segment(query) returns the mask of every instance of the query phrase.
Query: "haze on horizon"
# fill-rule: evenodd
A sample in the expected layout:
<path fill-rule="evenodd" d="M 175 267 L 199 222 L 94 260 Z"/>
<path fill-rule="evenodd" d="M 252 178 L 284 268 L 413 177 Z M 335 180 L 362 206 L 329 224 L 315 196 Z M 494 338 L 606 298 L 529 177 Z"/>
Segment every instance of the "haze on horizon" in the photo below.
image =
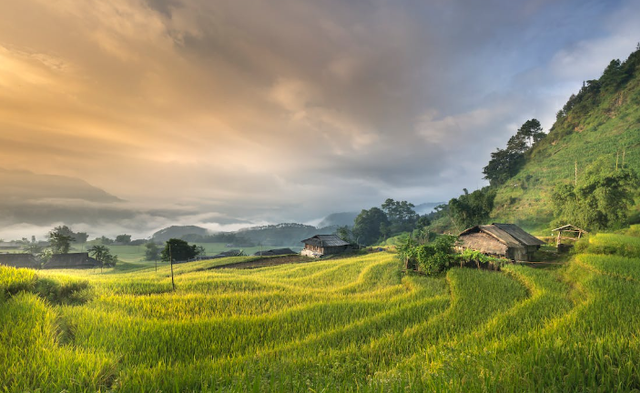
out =
<path fill-rule="evenodd" d="M 314 221 L 332 212 L 356 211 L 378 205 L 388 197 L 415 203 L 442 201 L 484 185 L 481 172 L 492 151 L 502 146 L 524 121 L 537 117 L 547 132 L 566 99 L 587 80 L 599 77 L 611 58 L 626 58 L 640 39 L 640 2 L 629 0 L 442 1 L 384 0 L 341 1 L 123 0 L 23 0 L 0 3 L 0 180 L 6 185 L 0 199 L 0 239 L 43 234 L 54 225 L 66 223 L 93 236 L 128 232 L 141 237 L 170 224 L 195 224 L 219 231 L 253 224 Z"/>

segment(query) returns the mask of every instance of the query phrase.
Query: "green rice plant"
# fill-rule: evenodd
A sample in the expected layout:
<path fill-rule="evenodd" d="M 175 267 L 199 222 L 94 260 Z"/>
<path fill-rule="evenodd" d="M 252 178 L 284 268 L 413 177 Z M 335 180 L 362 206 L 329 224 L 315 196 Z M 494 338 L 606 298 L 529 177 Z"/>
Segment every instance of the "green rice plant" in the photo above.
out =
<path fill-rule="evenodd" d="M 177 291 L 172 291 L 169 267 L 140 264 L 123 270 L 95 271 L 28 271 L 0 268 L 0 288 L 6 295 L 0 299 L 0 391 L 83 392 L 177 391 L 181 392 L 314 391 L 364 392 L 447 391 L 472 392 L 501 391 L 632 391 L 640 388 L 640 342 L 637 329 L 640 324 L 640 259 L 621 255 L 579 254 L 563 268 L 550 270 L 507 264 L 501 272 L 455 268 L 436 278 L 405 274 L 394 253 L 382 252 L 341 259 L 250 269 L 210 269 L 239 259 L 192 262 L 175 267 Z M 595 236 L 607 246 L 630 247 L 637 238 Z M 48 299 L 46 293 L 65 300 L 86 293 L 81 302 Z"/>

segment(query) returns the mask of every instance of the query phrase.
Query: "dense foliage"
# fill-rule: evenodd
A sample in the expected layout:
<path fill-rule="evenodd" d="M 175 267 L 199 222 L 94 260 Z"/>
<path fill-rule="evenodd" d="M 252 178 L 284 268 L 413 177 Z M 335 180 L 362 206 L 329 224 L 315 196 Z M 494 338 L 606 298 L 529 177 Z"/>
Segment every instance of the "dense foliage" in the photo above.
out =
<path fill-rule="evenodd" d="M 383 210 L 377 207 L 373 207 L 369 210 L 363 209 L 362 211 L 355 219 L 353 230 L 353 234 L 359 244 L 368 245 L 374 244 L 384 239 L 385 231 L 389 226 L 389 220 Z"/>
<path fill-rule="evenodd" d="M 448 206 L 448 214 L 457 230 L 462 230 L 477 225 L 485 223 L 488 219 L 494 205 L 495 191 L 488 187 L 470 193 L 464 188 L 464 194 L 459 197 L 450 200 Z"/>
<path fill-rule="evenodd" d="M 87 250 L 89 254 L 99 262 L 100 262 L 102 267 L 115 267 L 118 261 L 118 256 L 112 254 L 109 248 L 103 245 L 93 245 Z"/>
<path fill-rule="evenodd" d="M 525 163 L 515 176 L 496 188 L 497 193 L 492 218 L 497 222 L 514 222 L 530 230 L 546 231 L 554 217 L 553 193 L 557 184 L 573 180 L 577 170 L 579 181 L 586 167 L 604 157 L 608 160 L 606 167 L 611 169 L 617 160 L 621 168 L 623 162 L 628 169 L 640 172 L 640 93 L 640 50 L 636 50 L 625 61 L 613 60 L 605 70 L 600 78 L 586 81 L 578 93 L 570 97 L 558 116 L 549 133 L 525 154 Z M 637 203 L 633 210 L 638 211 Z"/>
<path fill-rule="evenodd" d="M 584 174 L 579 177 L 576 184 L 560 184 L 556 186 L 552 198 L 554 204 L 558 225 L 568 222 L 588 230 L 599 230 L 617 228 L 625 224 L 630 208 L 634 202 L 634 197 L 638 196 L 638 191 L 640 184 L 638 177 L 633 170 L 622 168 L 614 169 L 604 160 L 598 160 L 587 169 Z"/>
<path fill-rule="evenodd" d="M 516 134 L 510 138 L 505 149 L 497 149 L 496 152 L 491 153 L 491 159 L 488 164 L 483 170 L 486 179 L 490 181 L 490 186 L 497 186 L 503 184 L 509 179 L 516 175 L 525 163 L 525 154 L 536 144 L 546 136 L 538 119 L 530 119 L 523 124 L 518 130 Z"/>
<path fill-rule="evenodd" d="M 413 204 L 406 201 L 396 201 L 389 198 L 379 207 L 373 207 L 370 209 L 364 209 L 356 218 L 352 229 L 345 227 L 338 227 L 335 232 L 345 240 L 355 242 L 364 245 L 372 245 L 394 236 L 404 233 L 410 233 L 415 230 L 421 230 L 430 223 L 428 216 L 421 216 L 415 212 Z"/>
<path fill-rule="evenodd" d="M 199 254 L 199 250 L 197 245 L 189 245 L 189 243 L 183 240 L 179 239 L 170 239 L 166 242 L 161 254 L 161 260 L 166 262 L 175 261 L 186 261 L 190 260 L 194 258 Z"/>
<path fill-rule="evenodd" d="M 402 245 L 398 249 L 398 258 L 404 263 L 405 269 L 412 269 L 430 276 L 438 274 L 453 266 L 458 259 L 453 248 L 457 240 L 456 236 L 442 235 L 435 238 L 432 242 L 422 244 L 410 238 Z"/>

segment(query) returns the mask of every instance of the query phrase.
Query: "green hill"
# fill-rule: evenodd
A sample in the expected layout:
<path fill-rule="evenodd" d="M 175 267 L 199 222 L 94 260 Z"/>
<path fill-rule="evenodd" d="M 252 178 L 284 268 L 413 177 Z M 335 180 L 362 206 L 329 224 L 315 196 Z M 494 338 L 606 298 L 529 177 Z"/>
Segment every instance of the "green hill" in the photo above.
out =
<path fill-rule="evenodd" d="M 553 216 L 551 194 L 556 184 L 564 182 L 568 183 L 574 181 L 576 165 L 578 178 L 587 166 L 604 156 L 613 170 L 617 163 L 640 173 L 640 50 L 636 50 L 626 61 L 613 60 L 599 79 L 586 81 L 580 92 L 572 96 L 564 107 L 558 112 L 557 119 L 547 136 L 539 142 L 527 153 L 526 163 L 519 173 L 498 188 L 493 212 L 490 218 L 494 221 L 513 222 L 531 230 L 539 232 L 548 228 Z"/>

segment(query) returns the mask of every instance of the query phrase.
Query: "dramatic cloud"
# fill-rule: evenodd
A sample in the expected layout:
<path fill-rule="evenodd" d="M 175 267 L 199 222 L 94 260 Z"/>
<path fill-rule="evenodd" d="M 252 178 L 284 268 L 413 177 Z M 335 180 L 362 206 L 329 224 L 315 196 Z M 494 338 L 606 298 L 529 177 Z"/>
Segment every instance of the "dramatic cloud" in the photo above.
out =
<path fill-rule="evenodd" d="M 502 146 L 520 124 L 536 116 L 548 130 L 557 111 L 585 79 L 597 78 L 612 58 L 627 58 L 640 34 L 637 19 L 640 9 L 636 1 L 529 0 L 525 2 L 456 0 L 419 2 L 411 0 L 314 1 L 96 0 L 24 1 L 0 3 L 0 167 L 80 179 L 123 200 L 94 207 L 50 200 L 48 206 L 69 206 L 47 216 L 47 222 L 71 220 L 79 225 L 124 228 L 144 236 L 168 222 L 218 225 L 313 220 L 335 211 L 353 211 L 379 204 L 388 197 L 419 202 L 449 200 L 463 189 L 484 186 L 481 171 L 495 147 Z M 36 221 L 19 206 L 12 205 L 13 224 L 29 229 Z M 56 187 L 43 183 L 36 195 L 55 199 Z"/>

